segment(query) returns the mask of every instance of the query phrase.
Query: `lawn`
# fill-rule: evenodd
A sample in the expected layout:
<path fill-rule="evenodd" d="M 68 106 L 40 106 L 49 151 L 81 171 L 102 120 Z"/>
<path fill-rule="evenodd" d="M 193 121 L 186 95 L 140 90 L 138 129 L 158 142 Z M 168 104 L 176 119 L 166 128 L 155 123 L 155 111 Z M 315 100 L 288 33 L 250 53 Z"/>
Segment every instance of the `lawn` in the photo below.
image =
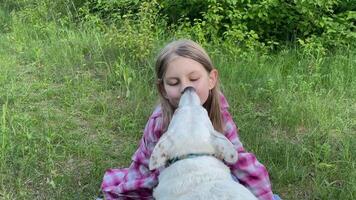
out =
<path fill-rule="evenodd" d="M 148 53 L 138 46 L 125 46 L 125 37 L 118 37 L 119 33 L 114 30 L 103 30 L 87 26 L 79 27 L 48 22 L 45 26 L 29 24 L 20 20 L 10 19 L 10 14 L 2 10 L 0 19 L 8 19 L 0 34 L 0 199 L 93 199 L 98 193 L 105 169 L 127 167 L 140 139 L 146 122 L 157 102 L 157 95 L 154 84 L 154 59 L 161 45 L 172 38 L 159 37 L 152 41 Z M 227 48 L 210 44 L 205 45 L 219 71 L 222 89 L 230 104 L 230 111 L 239 127 L 241 140 L 247 150 L 253 152 L 269 171 L 274 191 L 284 199 L 356 199 L 356 82 L 356 50 L 352 48 L 346 49 L 337 49 L 327 53 L 308 52 L 296 47 L 287 47 L 277 52 L 262 53 L 256 50 L 239 55 Z M 140 51 L 146 52 L 141 56 Z"/>

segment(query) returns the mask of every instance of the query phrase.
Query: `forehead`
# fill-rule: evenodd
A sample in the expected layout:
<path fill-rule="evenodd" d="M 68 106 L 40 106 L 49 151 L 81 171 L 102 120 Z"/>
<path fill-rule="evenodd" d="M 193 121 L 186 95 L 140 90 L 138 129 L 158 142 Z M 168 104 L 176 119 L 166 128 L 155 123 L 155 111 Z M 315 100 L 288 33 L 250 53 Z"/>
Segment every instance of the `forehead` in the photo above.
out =
<path fill-rule="evenodd" d="M 165 75 L 165 77 L 174 77 L 182 75 L 188 75 L 194 73 L 208 73 L 207 71 L 202 64 L 192 59 L 183 57 L 176 57 L 169 63 L 168 63 Z"/>

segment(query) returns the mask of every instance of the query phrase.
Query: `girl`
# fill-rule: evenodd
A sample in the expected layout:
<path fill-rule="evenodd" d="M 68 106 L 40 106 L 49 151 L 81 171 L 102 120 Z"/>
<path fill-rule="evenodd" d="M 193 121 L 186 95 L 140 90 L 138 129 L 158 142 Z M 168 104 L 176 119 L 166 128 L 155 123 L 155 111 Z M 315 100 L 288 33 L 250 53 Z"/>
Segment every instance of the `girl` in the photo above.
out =
<path fill-rule="evenodd" d="M 104 195 L 108 200 L 115 199 L 152 199 L 152 190 L 158 183 L 159 170 L 155 170 L 151 171 L 148 169 L 149 159 L 155 145 L 167 128 L 174 111 L 178 104 L 182 92 L 186 87 L 191 86 L 195 88 L 202 104 L 206 109 L 215 129 L 223 134 L 231 141 L 238 152 L 238 161 L 229 167 L 235 180 L 246 186 L 258 199 L 269 200 L 273 199 L 273 195 L 267 169 L 260 163 L 259 163 L 254 155 L 245 151 L 238 137 L 238 130 L 232 119 L 228 111 L 228 104 L 225 98 L 219 89 L 218 78 L 218 73 L 204 49 L 196 43 L 190 40 L 179 40 L 169 43 L 160 53 L 156 62 L 156 67 L 157 87 L 160 98 L 160 103 L 150 117 L 147 123 L 138 149 L 132 157 L 132 163 L 129 168 L 121 169 L 110 169 L 105 173 L 101 188 Z"/>

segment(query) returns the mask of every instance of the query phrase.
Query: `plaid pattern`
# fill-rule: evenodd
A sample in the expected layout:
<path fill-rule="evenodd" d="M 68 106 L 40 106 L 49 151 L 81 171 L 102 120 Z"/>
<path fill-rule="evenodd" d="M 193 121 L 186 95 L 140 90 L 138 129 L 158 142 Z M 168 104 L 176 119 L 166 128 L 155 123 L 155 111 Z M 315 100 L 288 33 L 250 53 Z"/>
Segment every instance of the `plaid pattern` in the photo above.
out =
<path fill-rule="evenodd" d="M 152 152 L 162 133 L 162 117 L 161 108 L 158 106 L 150 117 L 146 125 L 139 147 L 132 157 L 132 162 L 129 168 L 119 169 L 111 169 L 107 170 L 104 176 L 101 188 L 104 195 L 107 200 L 120 199 L 120 200 L 131 199 L 152 199 L 152 190 L 158 183 L 159 169 L 151 171 L 148 169 L 149 159 Z M 231 141 L 238 152 L 238 160 L 235 164 L 228 165 L 232 171 L 232 176 L 245 186 L 261 200 L 273 200 L 273 194 L 271 190 L 271 186 L 268 173 L 265 167 L 259 162 L 257 160 L 254 154 L 246 152 L 238 137 L 238 130 L 231 116 L 228 111 L 228 104 L 224 96 L 221 94 L 221 108 L 223 119 L 225 126 L 224 135 Z"/>

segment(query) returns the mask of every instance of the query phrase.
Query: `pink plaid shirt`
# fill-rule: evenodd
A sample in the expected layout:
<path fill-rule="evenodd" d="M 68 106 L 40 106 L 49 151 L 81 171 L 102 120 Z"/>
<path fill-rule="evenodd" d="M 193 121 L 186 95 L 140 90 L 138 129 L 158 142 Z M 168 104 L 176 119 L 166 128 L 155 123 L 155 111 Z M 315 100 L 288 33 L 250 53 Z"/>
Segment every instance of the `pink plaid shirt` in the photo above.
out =
<path fill-rule="evenodd" d="M 107 200 L 120 199 L 152 199 L 152 190 L 158 183 L 159 170 L 158 169 L 151 171 L 148 169 L 149 159 L 155 145 L 162 134 L 162 115 L 161 108 L 158 106 L 150 117 L 144 130 L 144 134 L 141 140 L 139 147 L 132 158 L 132 162 L 129 168 L 119 169 L 111 169 L 107 170 L 104 176 L 101 188 L 104 195 Z M 268 173 L 265 167 L 259 162 L 257 160 L 254 154 L 245 151 L 238 137 L 238 130 L 231 116 L 228 111 L 228 104 L 224 96 L 221 94 L 221 108 L 223 120 L 225 126 L 224 135 L 231 141 L 238 152 L 238 160 L 236 163 L 229 165 L 232 174 L 239 182 L 245 186 L 261 200 L 273 200 L 273 195 Z"/>

